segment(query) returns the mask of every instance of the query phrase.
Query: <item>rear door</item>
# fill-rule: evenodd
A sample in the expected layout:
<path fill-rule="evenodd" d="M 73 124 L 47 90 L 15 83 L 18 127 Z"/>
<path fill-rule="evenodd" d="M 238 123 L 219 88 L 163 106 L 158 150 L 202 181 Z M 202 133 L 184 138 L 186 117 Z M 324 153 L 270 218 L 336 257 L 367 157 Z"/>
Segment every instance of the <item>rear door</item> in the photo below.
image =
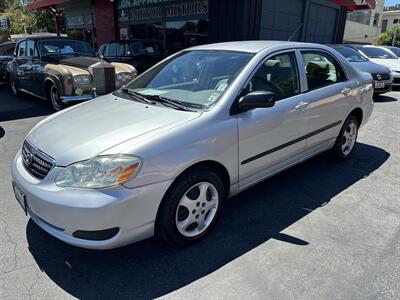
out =
<path fill-rule="evenodd" d="M 347 112 L 349 111 L 355 85 L 347 77 L 347 75 L 337 59 L 332 54 L 322 50 L 317 49 L 315 50 L 302 50 L 301 54 L 303 66 L 306 72 L 308 91 L 303 95 L 307 96 L 309 120 L 309 137 L 307 140 L 307 148 L 313 148 L 324 147 L 328 142 L 337 137 L 338 134 Z"/>

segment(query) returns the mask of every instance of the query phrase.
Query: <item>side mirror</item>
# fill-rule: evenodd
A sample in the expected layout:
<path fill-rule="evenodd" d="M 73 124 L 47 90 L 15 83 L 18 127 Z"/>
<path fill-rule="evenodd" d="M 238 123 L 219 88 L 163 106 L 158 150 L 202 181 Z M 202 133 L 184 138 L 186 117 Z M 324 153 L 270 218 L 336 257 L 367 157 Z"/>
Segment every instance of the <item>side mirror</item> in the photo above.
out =
<path fill-rule="evenodd" d="M 238 104 L 239 109 L 244 110 L 255 108 L 262 108 L 271 107 L 275 105 L 275 94 L 271 92 L 267 91 L 253 91 L 239 99 Z"/>

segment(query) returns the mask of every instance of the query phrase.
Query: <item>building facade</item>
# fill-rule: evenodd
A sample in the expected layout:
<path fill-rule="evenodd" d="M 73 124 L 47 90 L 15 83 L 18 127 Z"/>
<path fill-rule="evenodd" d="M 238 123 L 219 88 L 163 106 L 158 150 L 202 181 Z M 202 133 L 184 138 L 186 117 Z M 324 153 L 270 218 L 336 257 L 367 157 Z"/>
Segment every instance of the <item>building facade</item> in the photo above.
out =
<path fill-rule="evenodd" d="M 68 34 L 91 42 L 94 47 L 99 47 L 102 43 L 118 39 L 142 39 L 155 40 L 164 46 L 169 54 L 191 46 L 212 42 L 263 39 L 301 41 L 323 43 L 338 43 L 342 41 L 344 32 L 347 10 L 359 9 L 353 0 L 177 0 L 39 0 L 27 6 L 31 9 L 37 9 L 50 8 L 64 12 Z M 368 0 L 368 5 L 374 5 L 374 0 Z"/>
<path fill-rule="evenodd" d="M 399 7 L 394 7 L 394 9 L 392 10 L 385 10 L 383 13 L 382 23 L 381 28 L 381 33 L 383 33 L 391 29 L 396 26 L 399 26 L 400 24 L 400 5 L 397 6 Z"/>
<path fill-rule="evenodd" d="M 377 0 L 376 3 L 375 9 L 356 10 L 348 13 L 346 23 L 344 35 L 344 42 L 351 43 L 366 44 L 370 44 L 374 43 L 377 37 L 381 32 L 382 17 L 384 5 L 384 0 Z"/>

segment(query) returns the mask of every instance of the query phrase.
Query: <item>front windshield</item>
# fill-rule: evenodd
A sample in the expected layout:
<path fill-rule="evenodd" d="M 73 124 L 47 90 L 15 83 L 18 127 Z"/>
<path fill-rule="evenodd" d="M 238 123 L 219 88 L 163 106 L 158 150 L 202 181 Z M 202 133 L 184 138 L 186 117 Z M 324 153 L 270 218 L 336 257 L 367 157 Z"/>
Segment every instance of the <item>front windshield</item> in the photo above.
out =
<path fill-rule="evenodd" d="M 221 96 L 238 75 L 242 69 L 252 58 L 253 54 L 240 52 L 228 51 L 199 50 L 197 51 L 185 51 L 171 58 L 140 76 L 126 87 L 129 89 L 144 96 L 159 96 L 178 101 L 186 106 L 198 108 L 208 108 L 218 101 Z"/>
<path fill-rule="evenodd" d="M 38 43 L 41 56 L 54 55 L 72 55 L 77 54 L 82 55 L 93 56 L 93 50 L 87 42 L 75 40 L 63 39 L 55 39 L 53 40 L 43 40 Z"/>
<path fill-rule="evenodd" d="M 334 47 L 335 51 L 336 50 L 345 57 L 348 61 L 353 62 L 363 62 L 368 61 L 366 58 L 361 55 L 355 50 L 351 48 L 347 47 Z"/>
<path fill-rule="evenodd" d="M 398 58 L 389 51 L 385 49 L 376 47 L 363 47 L 359 50 L 367 56 L 371 58 L 384 59 L 396 59 Z"/>

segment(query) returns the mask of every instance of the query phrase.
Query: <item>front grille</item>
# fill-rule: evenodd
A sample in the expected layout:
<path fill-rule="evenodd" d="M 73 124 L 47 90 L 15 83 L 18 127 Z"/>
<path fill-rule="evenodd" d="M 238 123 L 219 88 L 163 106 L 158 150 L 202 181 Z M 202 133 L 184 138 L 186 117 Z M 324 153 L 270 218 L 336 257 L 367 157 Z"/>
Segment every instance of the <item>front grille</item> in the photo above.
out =
<path fill-rule="evenodd" d="M 376 80 L 389 80 L 390 78 L 390 74 L 386 73 L 387 74 L 372 74 L 373 79 Z"/>
<path fill-rule="evenodd" d="M 100 95 L 107 94 L 113 92 L 116 88 L 116 79 L 115 67 L 111 64 L 104 62 L 99 62 L 89 67 L 89 71 L 92 75 L 93 86 L 96 90 L 96 93 Z"/>
<path fill-rule="evenodd" d="M 44 179 L 53 167 L 55 162 L 52 158 L 43 153 L 25 141 L 22 148 L 22 154 L 23 164 L 26 170 L 33 176 L 38 179 Z"/>

